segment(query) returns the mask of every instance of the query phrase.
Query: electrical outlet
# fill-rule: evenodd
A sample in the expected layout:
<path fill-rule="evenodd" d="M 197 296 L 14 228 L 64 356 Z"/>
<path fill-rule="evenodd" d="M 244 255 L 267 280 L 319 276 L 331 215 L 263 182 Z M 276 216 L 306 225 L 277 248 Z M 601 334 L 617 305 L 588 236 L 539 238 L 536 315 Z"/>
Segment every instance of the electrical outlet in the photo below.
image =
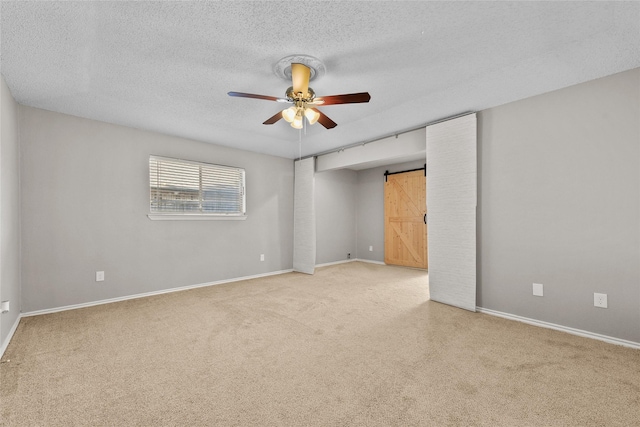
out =
<path fill-rule="evenodd" d="M 351 259 L 351 255 L 349 252 L 347 255 L 347 259 Z"/>
<path fill-rule="evenodd" d="M 369 251 L 372 252 L 373 250 L 373 246 L 369 246 Z"/>
<path fill-rule="evenodd" d="M 607 294 L 598 293 L 594 293 L 594 305 L 595 307 L 604 308 L 608 308 L 607 295 Z"/>
<path fill-rule="evenodd" d="M 543 284 L 535 283 L 533 283 L 533 295 L 536 296 L 543 296 Z"/>
<path fill-rule="evenodd" d="M 96 271 L 96 282 L 100 282 L 105 280 L 105 272 L 103 271 Z"/>
<path fill-rule="evenodd" d="M 6 300 L 8 301 L 2 301 L 0 304 L 0 313 L 6 313 L 10 311 L 10 301 Z"/>
<path fill-rule="evenodd" d="M 265 261 L 265 256 L 266 255 L 262 254 L 260 256 L 260 261 Z"/>

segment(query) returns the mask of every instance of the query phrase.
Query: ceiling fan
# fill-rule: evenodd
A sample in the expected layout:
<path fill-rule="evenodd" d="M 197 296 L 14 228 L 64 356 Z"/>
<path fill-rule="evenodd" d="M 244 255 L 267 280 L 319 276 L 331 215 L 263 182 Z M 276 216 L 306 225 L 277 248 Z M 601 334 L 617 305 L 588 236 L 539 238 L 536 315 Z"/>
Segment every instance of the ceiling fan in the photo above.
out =
<path fill-rule="evenodd" d="M 316 97 L 313 89 L 309 87 L 311 69 L 303 63 L 291 63 L 291 72 L 292 86 L 287 89 L 285 98 L 238 92 L 228 92 L 228 96 L 260 99 L 292 104 L 294 106 L 284 109 L 262 123 L 268 125 L 274 124 L 283 118 L 297 129 L 302 129 L 304 117 L 311 126 L 317 122 L 328 129 L 335 128 L 337 124 L 315 107 L 322 105 L 348 104 L 353 103 L 367 103 L 371 98 L 368 92 Z"/>

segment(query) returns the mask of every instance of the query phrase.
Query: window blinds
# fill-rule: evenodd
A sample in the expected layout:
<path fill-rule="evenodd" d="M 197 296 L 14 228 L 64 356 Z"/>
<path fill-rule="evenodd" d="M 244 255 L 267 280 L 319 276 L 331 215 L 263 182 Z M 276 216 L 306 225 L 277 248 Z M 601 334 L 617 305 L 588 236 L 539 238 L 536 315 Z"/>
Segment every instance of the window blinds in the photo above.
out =
<path fill-rule="evenodd" d="M 246 214 L 245 175 L 245 169 L 155 156 L 150 156 L 149 161 L 150 189 L 150 212 L 155 213 L 230 215 L 242 215 Z"/>

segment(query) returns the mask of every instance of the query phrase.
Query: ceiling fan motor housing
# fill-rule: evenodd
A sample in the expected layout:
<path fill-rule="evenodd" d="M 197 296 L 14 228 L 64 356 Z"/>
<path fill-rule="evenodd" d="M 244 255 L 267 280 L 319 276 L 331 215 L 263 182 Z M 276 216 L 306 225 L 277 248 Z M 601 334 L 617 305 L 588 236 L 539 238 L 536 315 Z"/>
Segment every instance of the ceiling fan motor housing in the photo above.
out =
<path fill-rule="evenodd" d="M 315 93 L 311 87 L 308 87 L 307 93 L 307 97 L 300 98 L 294 93 L 293 88 L 292 86 L 288 88 L 286 92 L 286 96 L 290 101 L 294 102 L 298 100 L 299 100 L 307 102 L 312 102 L 315 97 Z"/>

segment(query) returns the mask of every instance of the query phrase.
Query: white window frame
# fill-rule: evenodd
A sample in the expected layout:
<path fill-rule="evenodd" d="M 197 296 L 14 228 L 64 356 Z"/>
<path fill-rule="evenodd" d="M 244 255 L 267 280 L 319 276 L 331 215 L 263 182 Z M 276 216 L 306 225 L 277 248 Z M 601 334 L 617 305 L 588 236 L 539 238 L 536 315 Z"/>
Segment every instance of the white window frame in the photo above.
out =
<path fill-rule="evenodd" d="M 231 166 L 219 165 L 215 164 L 167 157 L 150 155 L 149 160 L 149 211 L 148 218 L 152 220 L 244 220 L 247 218 L 246 211 L 246 174 L 245 169 Z M 193 181 L 192 185 L 199 188 L 198 200 L 201 210 L 203 201 L 202 178 L 203 166 L 209 170 L 218 168 L 223 169 L 234 169 L 241 172 L 242 212 L 226 213 L 217 213 L 198 211 L 187 211 L 183 212 L 167 211 L 152 211 L 153 197 L 154 188 L 152 188 L 152 180 L 151 176 L 152 170 L 152 161 L 160 161 L 164 160 L 174 163 L 180 163 L 190 167 L 197 166 L 199 171 L 199 177 L 198 182 Z"/>

